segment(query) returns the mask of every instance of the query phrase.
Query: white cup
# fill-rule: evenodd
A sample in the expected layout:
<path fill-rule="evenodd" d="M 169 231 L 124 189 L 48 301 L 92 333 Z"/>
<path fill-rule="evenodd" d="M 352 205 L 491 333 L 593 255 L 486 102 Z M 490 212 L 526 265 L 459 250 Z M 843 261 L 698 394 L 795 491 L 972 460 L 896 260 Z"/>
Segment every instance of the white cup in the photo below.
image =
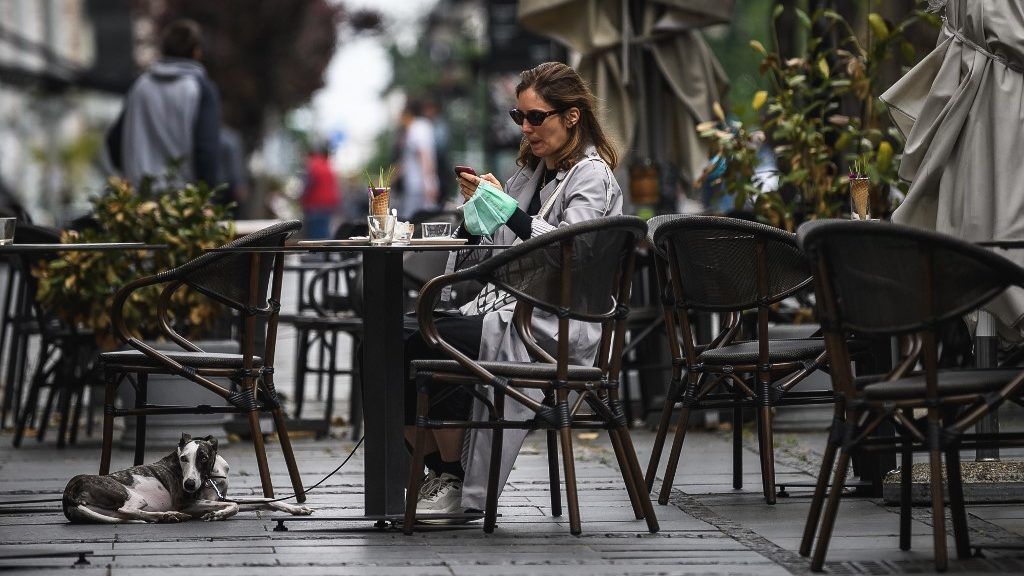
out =
<path fill-rule="evenodd" d="M 423 238 L 437 238 L 450 237 L 451 233 L 451 223 L 447 222 L 425 222 L 421 224 L 421 229 Z"/>

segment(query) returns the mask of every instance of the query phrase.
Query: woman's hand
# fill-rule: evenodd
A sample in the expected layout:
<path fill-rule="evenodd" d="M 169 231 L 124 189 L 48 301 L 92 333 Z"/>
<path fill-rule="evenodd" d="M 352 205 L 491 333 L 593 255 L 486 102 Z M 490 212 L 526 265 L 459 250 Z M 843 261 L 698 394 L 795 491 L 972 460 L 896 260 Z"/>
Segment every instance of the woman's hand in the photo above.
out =
<path fill-rule="evenodd" d="M 503 191 L 503 186 L 490 172 L 482 176 L 478 176 L 467 173 L 459 173 L 459 180 L 460 192 L 466 202 L 473 196 L 481 180 L 483 180 Z"/>

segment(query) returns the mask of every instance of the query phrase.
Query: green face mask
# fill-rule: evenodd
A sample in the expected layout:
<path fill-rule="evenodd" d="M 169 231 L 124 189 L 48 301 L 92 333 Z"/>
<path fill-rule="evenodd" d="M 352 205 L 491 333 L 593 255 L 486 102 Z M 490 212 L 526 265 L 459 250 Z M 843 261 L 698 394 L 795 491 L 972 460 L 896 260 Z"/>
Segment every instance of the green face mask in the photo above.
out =
<path fill-rule="evenodd" d="M 473 196 L 465 204 L 462 210 L 467 231 L 475 235 L 490 235 L 509 220 L 518 205 L 516 200 L 486 181 L 481 181 Z"/>

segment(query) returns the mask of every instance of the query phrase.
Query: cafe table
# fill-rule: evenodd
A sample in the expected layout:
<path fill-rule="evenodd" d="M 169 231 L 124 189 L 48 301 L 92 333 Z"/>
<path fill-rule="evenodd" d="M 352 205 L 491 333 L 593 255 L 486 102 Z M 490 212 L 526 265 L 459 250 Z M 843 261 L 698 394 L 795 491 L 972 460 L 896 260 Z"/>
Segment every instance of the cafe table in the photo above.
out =
<path fill-rule="evenodd" d="M 227 247 L 210 249 L 214 252 L 282 253 L 358 253 L 362 255 L 364 324 L 362 347 L 362 362 L 364 433 L 364 515 L 347 517 L 297 517 L 273 518 L 278 524 L 274 531 L 284 531 L 284 522 L 319 521 L 374 521 L 379 529 L 401 520 L 405 505 L 404 494 L 409 472 L 408 456 L 404 443 L 404 396 L 405 376 L 403 323 L 404 307 L 404 259 L 407 253 L 508 248 L 502 245 L 473 245 L 446 238 L 438 241 L 417 238 L 409 245 L 371 246 L 364 240 L 339 240 L 307 241 L 278 248 L 254 247 L 233 248 Z M 443 516 L 479 518 L 482 514 Z"/>

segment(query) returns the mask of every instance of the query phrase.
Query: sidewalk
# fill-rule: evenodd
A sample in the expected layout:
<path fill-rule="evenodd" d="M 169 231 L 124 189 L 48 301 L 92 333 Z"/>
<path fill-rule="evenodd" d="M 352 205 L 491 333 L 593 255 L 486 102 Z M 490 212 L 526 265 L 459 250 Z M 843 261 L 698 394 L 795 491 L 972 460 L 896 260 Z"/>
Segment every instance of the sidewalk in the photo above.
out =
<path fill-rule="evenodd" d="M 291 524 L 289 532 L 273 532 L 272 512 L 245 512 L 225 522 L 155 525 L 69 526 L 57 503 L 36 505 L 37 510 L 0 515 L 0 553 L 28 550 L 92 550 L 91 566 L 74 568 L 74 574 L 174 575 L 207 572 L 230 575 L 365 574 L 467 575 L 500 574 L 602 575 L 639 574 L 808 574 L 808 562 L 795 554 L 808 504 L 807 491 L 799 491 L 770 508 L 760 499 L 755 446 L 746 446 L 744 491 L 731 489 L 729 440 L 727 434 L 695 432 L 688 436 L 682 473 L 670 506 L 656 506 L 662 531 L 656 535 L 646 534 L 643 522 L 634 520 L 611 451 L 602 439 L 576 442 L 584 535 L 577 538 L 568 534 L 567 518 L 549 518 L 544 443 L 530 439 L 500 500 L 498 530 L 485 536 L 478 523 L 451 530 L 424 532 L 409 536 L 393 531 L 377 531 L 368 524 L 309 522 Z M 851 498 L 844 501 L 828 561 L 831 574 L 918 574 L 931 572 L 931 533 L 928 509 L 915 509 L 913 551 L 904 553 L 897 547 L 897 510 L 870 499 Z M 0 437 L 0 493 L 3 499 L 56 497 L 72 474 L 95 471 L 99 450 L 96 440 L 62 451 L 29 441 L 22 450 L 11 449 L 9 433 Z M 361 512 L 361 460 L 357 458 L 308 497 L 318 517 Z M 969 507 L 973 541 L 1024 542 L 1024 505 Z M 332 438 L 324 441 L 301 440 L 296 443 L 297 455 L 307 485 L 336 467 L 353 444 Z M 806 469 L 816 466 L 810 450 L 820 443 L 821 435 L 780 435 L 778 481 L 811 481 Z M 250 495 L 258 491 L 258 477 L 249 446 L 235 442 L 221 451 L 232 465 L 232 493 Z M 992 552 L 984 559 L 951 562 L 951 573 L 1024 573 L 1024 555 Z M 16 564 L 36 574 L 69 573 L 73 559 L 58 559 L 0 562 L 0 571 Z M 272 447 L 271 462 L 275 483 L 282 491 L 288 485 L 280 452 Z M 652 434 L 636 433 L 635 440 L 645 463 Z M 131 453 L 117 452 L 113 466 L 129 466 Z"/>
<path fill-rule="evenodd" d="M 605 435 L 595 440 L 574 439 L 583 535 L 570 536 L 567 517 L 550 518 L 544 440 L 529 438 L 498 504 L 500 516 L 495 534 L 485 535 L 479 522 L 446 531 L 419 532 L 411 536 L 373 529 L 372 525 L 318 521 L 293 523 L 287 532 L 273 532 L 275 512 L 243 512 L 225 522 L 111 526 L 67 524 L 57 501 L 15 511 L 0 509 L 0 555 L 33 550 L 91 550 L 90 566 L 71 568 L 74 558 L 0 561 L 0 573 L 191 576 L 333 575 L 447 575 L 532 574 L 560 576 L 667 574 L 762 575 L 809 574 L 809 562 L 796 553 L 809 502 L 810 489 L 789 489 L 792 495 L 769 507 L 762 501 L 756 437 L 745 433 L 744 490 L 732 490 L 730 432 L 689 432 L 670 505 L 655 507 L 662 530 L 656 535 L 647 534 L 644 522 L 635 520 Z M 930 509 L 914 508 L 913 551 L 898 550 L 898 509 L 883 506 L 880 499 L 847 498 L 842 503 L 827 567 L 832 574 L 932 574 Z M 56 498 L 72 475 L 97 471 L 99 456 L 99 438 L 82 438 L 79 445 L 57 452 L 51 436 L 43 445 L 28 437 L 20 450 L 12 448 L 10 431 L 0 432 L 0 500 Z M 362 452 L 309 496 L 308 504 L 317 510 L 312 518 L 362 513 Z M 776 433 L 778 482 L 813 482 L 825 433 L 796 434 Z M 1024 544 L 1024 504 L 968 506 L 972 542 L 1006 542 Z M 303 437 L 293 440 L 300 469 L 307 487 L 331 472 L 352 449 L 346 429 L 337 427 L 334 437 L 318 441 Z M 258 494 L 259 479 L 251 447 L 242 441 L 220 449 L 231 466 L 231 495 L 249 496 Z M 986 552 L 986 559 L 950 560 L 950 574 L 1024 574 L 1024 552 Z M 295 332 L 285 326 L 280 334 L 276 378 L 281 392 L 290 395 Z M 287 495 L 289 484 L 276 440 L 267 441 L 274 483 L 280 496 Z M 637 430 L 633 434 L 642 467 L 646 468 L 653 433 Z M 113 470 L 130 466 L 132 454 L 115 450 Z M 155 461 L 174 447 L 150 444 L 147 461 Z M 316 415 L 322 406 L 308 398 L 304 416 Z M 337 396 L 347 398 L 347 378 L 343 378 Z M 335 415 L 348 415 L 344 400 L 335 409 Z"/>

